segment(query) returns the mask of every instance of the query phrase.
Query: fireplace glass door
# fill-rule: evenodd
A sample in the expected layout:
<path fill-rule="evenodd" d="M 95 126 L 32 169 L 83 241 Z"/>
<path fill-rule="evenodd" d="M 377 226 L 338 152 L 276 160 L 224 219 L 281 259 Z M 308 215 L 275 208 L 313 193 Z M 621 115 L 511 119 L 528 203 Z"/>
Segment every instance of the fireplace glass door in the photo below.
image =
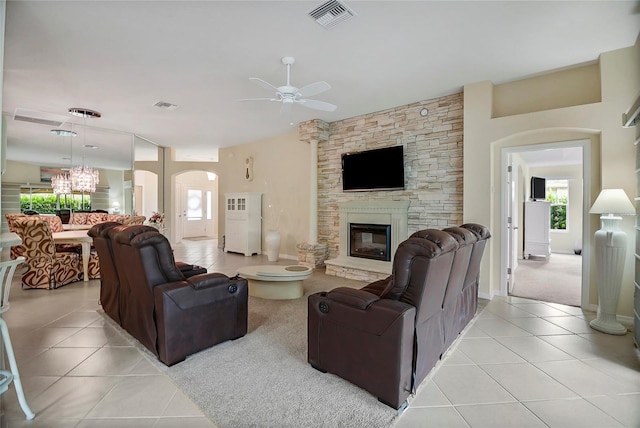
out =
<path fill-rule="evenodd" d="M 349 225 L 350 231 L 350 237 L 349 256 L 356 257 L 385 261 L 390 261 L 391 225 L 367 224 L 360 224 L 352 223 Z"/>

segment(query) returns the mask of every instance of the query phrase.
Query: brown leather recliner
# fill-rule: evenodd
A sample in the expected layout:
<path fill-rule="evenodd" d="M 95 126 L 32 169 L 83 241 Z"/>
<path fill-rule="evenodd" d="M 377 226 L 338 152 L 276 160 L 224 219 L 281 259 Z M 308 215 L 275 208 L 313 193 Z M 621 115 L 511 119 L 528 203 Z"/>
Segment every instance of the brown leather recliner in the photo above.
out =
<path fill-rule="evenodd" d="M 120 306 L 126 306 L 126 302 L 121 302 L 120 289 L 120 280 L 115 265 L 112 236 L 115 240 L 115 235 L 127 227 L 119 222 L 104 222 L 93 226 L 92 228 L 88 230 L 88 235 L 92 237 L 94 246 L 99 255 L 101 276 L 100 303 L 103 309 L 113 320 L 122 325 L 120 310 Z M 186 278 L 196 275 L 207 273 L 206 268 L 197 265 L 189 264 L 182 262 L 176 262 L 176 265 L 181 271 Z M 156 229 L 149 227 L 147 231 L 155 231 Z"/>
<path fill-rule="evenodd" d="M 443 304 L 444 325 L 445 345 L 444 343 L 445 351 L 454 341 L 467 323 L 465 312 L 463 290 L 471 258 L 473 247 L 477 240 L 476 235 L 467 229 L 460 227 L 452 227 L 443 229 L 452 235 L 457 241 L 459 247 L 455 254 L 450 277 L 447 287 Z"/>
<path fill-rule="evenodd" d="M 461 230 L 442 230 L 428 229 L 417 232 L 399 245 L 394 257 L 391 277 L 368 284 L 360 290 L 343 287 L 309 296 L 308 305 L 308 361 L 314 368 L 335 374 L 367 390 L 384 403 L 396 409 L 403 406 L 408 396 L 414 392 L 455 338 L 473 316 L 477 307 L 477 278 L 484 245 L 489 235 L 487 229 L 479 225 L 464 225 Z M 470 297 L 475 289 L 475 301 Z"/>
<path fill-rule="evenodd" d="M 116 270 L 112 247 L 112 242 L 109 236 L 109 231 L 116 228 L 120 228 L 124 227 L 120 223 L 114 222 L 106 222 L 95 225 L 90 229 L 87 234 L 93 238 L 93 244 L 97 252 L 100 262 L 101 280 L 100 295 L 100 303 L 106 314 L 119 324 L 122 325 L 120 314 L 120 282 L 118 274 Z"/>
<path fill-rule="evenodd" d="M 464 326 L 469 323 L 476 313 L 478 304 L 479 277 L 482 257 L 488 240 L 491 236 L 488 228 L 482 225 L 474 223 L 465 223 L 461 227 L 469 230 L 476 235 L 477 240 L 473 245 L 471 257 L 463 288 L 462 298 Z"/>
<path fill-rule="evenodd" d="M 121 326 L 137 339 L 167 365 L 172 365 L 183 360 L 189 355 L 224 341 L 241 337 L 247 333 L 247 305 L 248 295 L 247 280 L 239 278 L 230 278 L 220 273 L 199 274 L 186 278 L 176 265 L 170 245 L 166 238 L 152 227 L 140 225 L 130 226 L 97 225 L 91 234 L 96 236 L 96 249 L 103 248 L 102 244 L 110 241 L 116 275 L 106 277 L 117 281 L 118 296 L 110 295 L 106 300 L 111 313 L 117 301 L 117 312 Z"/>
<path fill-rule="evenodd" d="M 317 369 L 335 374 L 363 388 L 391 407 L 399 408 L 436 362 L 443 352 L 444 340 L 442 304 L 455 251 L 458 247 L 456 240 L 447 233 L 439 230 L 429 229 L 420 236 L 407 239 L 399 245 L 394 258 L 391 278 L 374 283 L 379 295 L 368 291 L 341 287 L 326 293 L 317 293 L 308 297 L 308 359 L 310 364 Z"/>

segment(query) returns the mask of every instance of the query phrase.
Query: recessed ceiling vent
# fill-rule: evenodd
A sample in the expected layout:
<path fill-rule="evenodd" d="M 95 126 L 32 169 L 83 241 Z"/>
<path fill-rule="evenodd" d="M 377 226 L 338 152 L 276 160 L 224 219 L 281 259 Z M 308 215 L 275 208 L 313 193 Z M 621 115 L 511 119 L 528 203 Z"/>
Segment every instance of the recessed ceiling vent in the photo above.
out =
<path fill-rule="evenodd" d="M 68 117 L 60 115 L 44 112 L 30 110 L 22 108 L 16 108 L 15 110 L 13 119 L 16 120 L 45 125 L 53 127 L 61 127 L 68 119 Z"/>
<path fill-rule="evenodd" d="M 178 106 L 174 104 L 167 102 L 161 101 L 159 101 L 153 104 L 153 105 L 159 108 L 161 108 L 167 110 L 174 110 L 178 108 Z"/>
<path fill-rule="evenodd" d="M 338 24 L 357 15 L 352 10 L 342 2 L 335 0 L 330 0 L 311 11 L 308 14 L 322 26 L 327 29 L 331 28 Z"/>

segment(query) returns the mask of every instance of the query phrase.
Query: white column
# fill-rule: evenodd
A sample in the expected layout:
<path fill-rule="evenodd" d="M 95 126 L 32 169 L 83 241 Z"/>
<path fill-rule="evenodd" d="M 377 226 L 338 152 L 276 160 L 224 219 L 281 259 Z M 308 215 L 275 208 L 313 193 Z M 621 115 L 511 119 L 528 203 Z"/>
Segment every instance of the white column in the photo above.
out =
<path fill-rule="evenodd" d="M 318 145 L 317 141 L 313 140 L 310 143 L 310 209 L 309 220 L 310 224 L 309 231 L 309 244 L 313 245 L 317 245 L 318 227 L 318 204 L 317 199 L 318 191 L 317 186 L 318 182 L 317 175 L 317 167 Z"/>

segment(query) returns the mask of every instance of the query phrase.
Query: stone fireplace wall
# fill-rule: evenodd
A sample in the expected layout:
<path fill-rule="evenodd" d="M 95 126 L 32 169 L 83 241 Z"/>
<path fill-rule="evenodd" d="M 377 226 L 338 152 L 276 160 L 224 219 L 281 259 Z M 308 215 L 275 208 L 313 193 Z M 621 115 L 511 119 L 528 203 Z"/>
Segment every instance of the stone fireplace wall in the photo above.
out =
<path fill-rule="evenodd" d="M 315 120 L 303 123 L 299 127 L 301 141 L 318 140 L 318 242 L 327 245 L 329 259 L 339 256 L 340 230 L 338 203 L 350 201 L 409 201 L 408 222 L 408 234 L 426 228 L 440 228 L 462 224 L 463 184 L 463 94 L 459 93 L 439 98 L 419 102 L 331 123 Z M 341 154 L 391 146 L 404 145 L 405 165 L 405 191 L 343 192 L 341 178 Z M 420 112 L 425 107 L 429 111 L 426 117 L 421 116 Z"/>

